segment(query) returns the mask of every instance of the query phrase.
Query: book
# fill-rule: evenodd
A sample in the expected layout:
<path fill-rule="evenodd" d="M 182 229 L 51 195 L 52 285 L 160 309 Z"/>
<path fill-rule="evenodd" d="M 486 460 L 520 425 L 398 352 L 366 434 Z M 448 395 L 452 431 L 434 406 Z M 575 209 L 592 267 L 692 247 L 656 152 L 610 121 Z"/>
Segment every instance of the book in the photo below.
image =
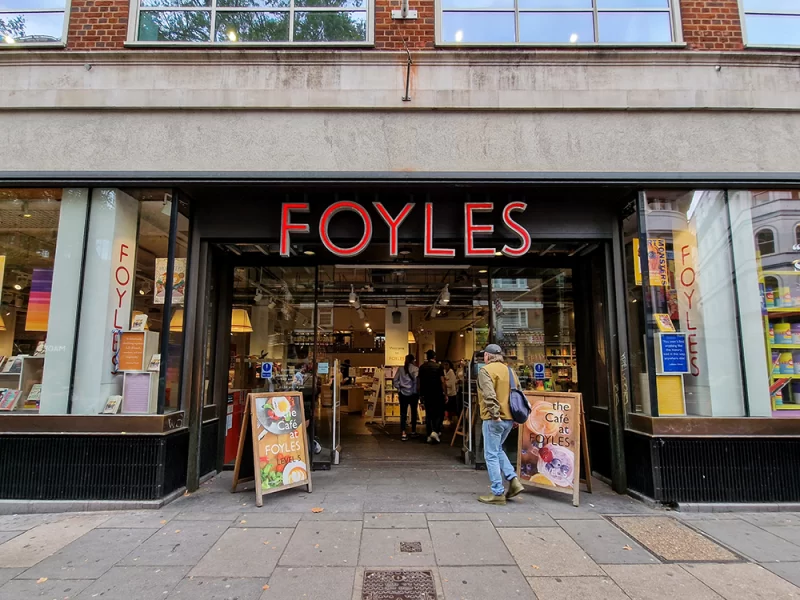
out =
<path fill-rule="evenodd" d="M 115 414 L 119 413 L 122 403 L 123 396 L 119 395 L 113 395 L 108 397 L 107 401 L 102 411 L 102 414 Z"/>
<path fill-rule="evenodd" d="M 147 368 L 148 371 L 153 371 L 157 372 L 160 371 L 161 354 L 156 353 L 151 356 L 150 362 Z"/>
<path fill-rule="evenodd" d="M 676 331 L 672 321 L 668 314 L 655 313 L 653 316 L 656 324 L 660 332 L 674 332 Z"/>
<path fill-rule="evenodd" d="M 146 314 L 139 313 L 134 316 L 132 322 L 131 327 L 131 331 L 145 331 L 147 323 L 148 317 Z"/>
<path fill-rule="evenodd" d="M 22 395 L 21 390 L 15 389 L 6 389 L 0 397 L 0 411 L 13 411 Z"/>
<path fill-rule="evenodd" d="M 9 358 L 4 367 L 3 373 L 8 373 L 17 374 L 21 373 L 23 359 L 23 355 L 20 355 Z"/>
<path fill-rule="evenodd" d="M 46 341 L 47 340 L 38 342 L 36 349 L 34 353 L 34 356 L 44 356 L 46 351 Z"/>
<path fill-rule="evenodd" d="M 38 409 L 40 405 L 42 385 L 37 383 L 32 385 L 30 390 L 25 400 L 24 407 L 26 409 Z"/>

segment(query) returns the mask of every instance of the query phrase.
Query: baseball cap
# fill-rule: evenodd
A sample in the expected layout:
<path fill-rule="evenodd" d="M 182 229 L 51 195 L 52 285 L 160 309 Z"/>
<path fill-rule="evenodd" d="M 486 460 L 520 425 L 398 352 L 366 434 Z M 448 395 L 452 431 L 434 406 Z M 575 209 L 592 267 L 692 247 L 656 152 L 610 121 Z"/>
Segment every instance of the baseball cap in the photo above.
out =
<path fill-rule="evenodd" d="M 488 353 L 498 355 L 503 355 L 503 353 L 502 349 L 499 345 L 495 344 L 488 344 L 484 350 L 485 353 Z"/>

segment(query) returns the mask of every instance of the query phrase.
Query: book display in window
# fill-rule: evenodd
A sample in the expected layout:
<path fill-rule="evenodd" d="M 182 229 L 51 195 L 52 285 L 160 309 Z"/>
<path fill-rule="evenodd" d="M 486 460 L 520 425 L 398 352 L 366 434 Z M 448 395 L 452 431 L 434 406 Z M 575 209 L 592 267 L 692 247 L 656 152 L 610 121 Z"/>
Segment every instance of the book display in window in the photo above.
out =
<path fill-rule="evenodd" d="M 762 310 L 767 356 L 772 409 L 774 413 L 785 415 L 785 411 L 800 411 L 800 272 L 784 270 L 764 270 L 760 272 L 762 299 Z M 775 285 L 779 282 L 792 285 Z"/>

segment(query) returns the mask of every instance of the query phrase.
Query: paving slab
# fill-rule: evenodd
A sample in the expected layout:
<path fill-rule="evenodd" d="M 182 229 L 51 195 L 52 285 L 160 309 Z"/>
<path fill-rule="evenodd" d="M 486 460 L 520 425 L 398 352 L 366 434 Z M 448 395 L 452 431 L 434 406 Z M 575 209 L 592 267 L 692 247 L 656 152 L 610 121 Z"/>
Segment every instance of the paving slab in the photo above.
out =
<path fill-rule="evenodd" d="M 525 600 L 536 600 L 534 593 L 519 568 L 515 566 L 497 566 L 493 567 L 440 567 L 439 572 L 446 600 L 485 600 L 489 598 L 505 599 L 510 598 Z"/>
<path fill-rule="evenodd" d="M 364 529 L 390 529 L 423 528 L 427 528 L 427 520 L 424 513 L 369 513 L 364 515 Z"/>
<path fill-rule="evenodd" d="M 258 578 L 237 578 L 225 577 L 221 578 L 187 577 L 181 581 L 167 597 L 172 600 L 259 600 L 267 580 Z"/>
<path fill-rule="evenodd" d="M 786 563 L 765 563 L 762 566 L 778 576 L 795 585 L 800 587 L 800 562 Z"/>
<path fill-rule="evenodd" d="M 365 493 L 353 494 L 346 492 L 333 492 L 324 494 L 324 498 L 315 494 L 316 498 L 314 503 L 301 505 L 310 513 L 312 507 L 323 507 L 327 513 L 332 513 L 337 512 L 342 513 L 363 512 L 365 503 L 364 499 L 369 495 Z M 291 509 L 295 511 L 299 509 L 295 508 Z"/>
<path fill-rule="evenodd" d="M 311 511 L 302 514 L 301 521 L 363 521 L 364 514 L 360 512 L 351 512 L 331 511 L 326 509 L 321 512 L 315 513 Z"/>
<path fill-rule="evenodd" d="M 721 597 L 697 579 L 691 576 L 678 565 L 670 564 L 666 565 L 607 565 L 602 568 L 626 594 L 633 600 L 665 600 L 675 598 L 685 598 L 693 600 L 721 600 Z M 748 597 L 742 595 L 739 600 Z"/>
<path fill-rule="evenodd" d="M 767 512 L 763 513 L 747 513 L 738 515 L 741 519 L 758 526 L 800 526 L 800 513 L 794 512 Z"/>
<path fill-rule="evenodd" d="M 0 531 L 26 531 L 37 526 L 62 520 L 70 516 L 67 514 L 16 514 L 12 515 L 0 515 Z"/>
<path fill-rule="evenodd" d="M 578 599 L 595 600 L 629 600 L 629 598 L 615 582 L 607 577 L 530 577 L 528 581 L 539 599 L 546 600 L 574 600 Z"/>
<path fill-rule="evenodd" d="M 352 600 L 356 569 L 352 567 L 311 567 L 307 568 L 277 567 L 269 581 L 269 588 L 262 593 L 261 600 L 308 600 L 318 598 L 328 600 Z"/>
<path fill-rule="evenodd" d="M 322 566 L 336 566 L 355 567 L 358 561 L 362 527 L 362 523 L 353 521 L 301 521 L 297 526 L 287 547 L 279 562 L 280 566 L 295 567 Z"/>
<path fill-rule="evenodd" d="M 483 521 L 488 520 L 488 516 L 485 512 L 465 513 L 456 512 L 450 513 L 442 512 L 440 513 L 426 513 L 426 517 L 428 521 Z"/>
<path fill-rule="evenodd" d="M 490 566 L 511 565 L 515 564 L 514 560 L 495 529 L 489 521 L 469 521 L 465 522 L 447 521 L 429 522 L 429 527 L 438 566 L 467 566 L 471 565 Z"/>
<path fill-rule="evenodd" d="M 94 529 L 17 577 L 21 579 L 37 579 L 41 578 L 64 579 L 97 579 L 123 558 L 158 531 L 157 529 Z"/>
<path fill-rule="evenodd" d="M 359 561 L 360 566 L 374 567 L 390 565 L 398 568 L 409 567 L 435 566 L 436 564 L 431 537 L 428 529 L 404 529 L 398 530 L 376 529 L 365 529 L 362 533 Z M 404 552 L 400 545 L 404 543 L 417 543 L 419 552 Z"/>
<path fill-rule="evenodd" d="M 363 511 L 369 513 L 402 512 L 406 513 L 453 512 L 447 494 L 432 493 L 410 494 L 386 494 L 370 492 L 363 496 Z"/>
<path fill-rule="evenodd" d="M 513 527 L 525 527 L 529 528 L 536 527 L 558 527 L 557 522 L 544 512 L 522 512 L 518 513 L 494 513 L 488 516 L 496 528 Z"/>
<path fill-rule="evenodd" d="M 0 587 L 5 583 L 24 571 L 24 569 L 20 568 L 0 568 Z"/>
<path fill-rule="evenodd" d="M 190 576 L 201 577 L 225 577 L 235 573 L 246 574 L 251 577 L 269 577 L 277 564 L 279 558 L 288 544 L 292 534 L 292 529 L 246 528 L 231 528 L 224 533 L 190 572 Z"/>
<path fill-rule="evenodd" d="M 151 529 L 153 528 L 158 529 L 162 527 L 178 515 L 178 511 L 154 511 L 124 512 L 111 515 L 101 526 L 103 528 L 116 528 L 129 529 L 136 528 Z"/>
<path fill-rule="evenodd" d="M 686 571 L 727 600 L 795 600 L 800 599 L 800 588 L 790 583 L 759 565 L 753 564 L 692 564 L 682 565 Z"/>
<path fill-rule="evenodd" d="M 800 547 L 800 526 L 762 526 L 763 529 L 799 547 Z"/>
<path fill-rule="evenodd" d="M 187 511 L 176 514 L 173 520 L 180 521 L 184 521 L 188 520 L 193 521 L 218 521 L 230 524 L 236 519 L 237 515 L 226 512 L 221 513 L 213 512 Z"/>
<path fill-rule="evenodd" d="M 187 573 L 189 567 L 177 566 L 171 566 L 157 567 L 153 566 L 135 567 L 118 566 L 111 569 L 88 587 L 78 596 L 79 600 L 99 599 L 104 600 L 156 600 L 168 598 L 168 594 L 174 589 Z"/>
<path fill-rule="evenodd" d="M 0 545 L 23 533 L 22 531 L 0 531 Z"/>
<path fill-rule="evenodd" d="M 542 527 L 540 528 L 506 528 L 497 530 L 525 576 L 553 576 L 557 577 L 576 576 L 603 576 L 604 572 L 566 532 L 556 527 Z"/>
<path fill-rule="evenodd" d="M 226 525 L 213 521 L 182 521 L 167 524 L 124 558 L 119 564 L 129 566 L 195 566 L 200 560 L 217 541 L 226 530 Z"/>
<path fill-rule="evenodd" d="M 636 517 L 611 517 L 613 522 L 649 550 L 666 561 L 676 562 L 712 561 L 716 562 L 739 561 L 739 557 L 677 520 L 669 517 L 634 516 Z"/>
<path fill-rule="evenodd" d="M 757 562 L 787 562 L 800 561 L 800 547 L 793 544 L 757 526 L 745 521 L 739 520 L 735 521 L 694 521 L 692 525 L 741 554 L 748 557 Z"/>
<path fill-rule="evenodd" d="M 38 583 L 34 580 L 13 580 L 8 582 L 0 587 L 0 600 L 31 600 L 37 598 L 44 598 L 48 600 L 73 600 L 94 581 L 90 580 L 63 580 L 49 579 L 42 583 Z"/>
<path fill-rule="evenodd" d="M 578 545 L 598 564 L 655 564 L 659 562 L 653 555 L 643 548 L 635 541 L 606 520 L 566 520 L 558 523 Z"/>
<path fill-rule="evenodd" d="M 242 528 L 294 528 L 300 520 L 303 515 L 299 513 L 290 513 L 250 512 L 238 515 L 234 521 L 233 527 Z"/>
<path fill-rule="evenodd" d="M 48 557 L 87 533 L 107 520 L 107 515 L 87 515 L 70 516 L 62 520 L 39 525 L 15 537 L 0 546 L 0 567 L 31 567 Z"/>

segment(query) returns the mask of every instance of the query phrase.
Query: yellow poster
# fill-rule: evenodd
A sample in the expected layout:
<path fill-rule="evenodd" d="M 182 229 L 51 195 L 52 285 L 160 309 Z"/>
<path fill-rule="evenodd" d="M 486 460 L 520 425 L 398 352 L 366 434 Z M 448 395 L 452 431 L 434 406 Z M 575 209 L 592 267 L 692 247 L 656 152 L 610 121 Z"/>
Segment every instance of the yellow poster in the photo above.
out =
<path fill-rule="evenodd" d="M 668 269 L 666 247 L 666 241 L 662 238 L 648 238 L 647 243 L 648 249 L 647 256 L 650 286 L 657 287 L 668 287 L 669 283 Z M 638 238 L 633 238 L 633 246 L 635 285 L 642 285 L 642 275 L 640 245 Z"/>

